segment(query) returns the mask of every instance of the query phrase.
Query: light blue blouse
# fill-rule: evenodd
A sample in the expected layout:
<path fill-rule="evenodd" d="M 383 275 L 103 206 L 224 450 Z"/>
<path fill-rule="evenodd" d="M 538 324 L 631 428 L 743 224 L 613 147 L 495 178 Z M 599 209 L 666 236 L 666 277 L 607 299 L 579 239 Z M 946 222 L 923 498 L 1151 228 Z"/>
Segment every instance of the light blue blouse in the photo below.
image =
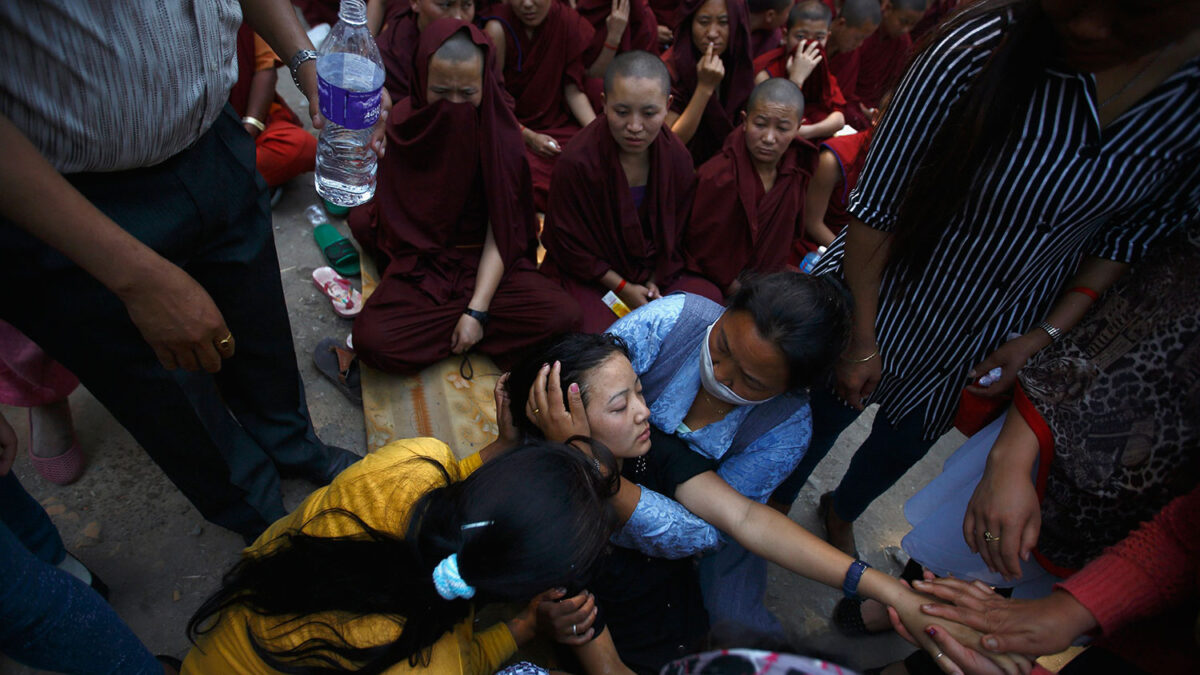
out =
<path fill-rule="evenodd" d="M 638 550 L 650 556 L 675 559 L 715 549 L 721 544 L 723 535 L 715 528 L 673 500 L 643 487 L 638 504 L 626 525 L 612 537 L 615 544 Z M 799 462 L 808 448 L 811 435 L 811 411 L 807 403 L 800 406 L 786 421 L 752 442 L 738 455 L 722 463 L 717 472 L 734 490 L 762 504 Z M 694 431 L 677 431 L 700 388 L 700 345 L 699 341 L 693 348 L 694 353 L 669 382 L 657 400 L 650 402 L 651 422 L 663 432 L 675 433 L 699 453 L 719 461 L 730 446 L 738 427 L 749 411 L 749 407 L 735 407 L 721 420 Z M 640 375 L 648 371 L 658 355 L 661 344 L 680 316 L 684 302 L 684 295 L 671 295 L 647 304 L 617 321 L 609 330 L 628 342 L 634 371 Z"/>

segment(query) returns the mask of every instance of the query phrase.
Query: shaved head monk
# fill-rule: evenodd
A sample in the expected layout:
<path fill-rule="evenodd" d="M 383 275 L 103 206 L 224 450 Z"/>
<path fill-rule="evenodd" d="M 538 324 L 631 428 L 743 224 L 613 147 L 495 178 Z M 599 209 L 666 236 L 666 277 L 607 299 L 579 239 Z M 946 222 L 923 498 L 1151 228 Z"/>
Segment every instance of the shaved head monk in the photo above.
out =
<path fill-rule="evenodd" d="M 925 13 L 929 0 L 883 0 L 881 4 L 882 18 L 878 28 L 855 53 L 853 63 L 844 73 L 835 67 L 835 72 L 848 103 L 847 112 L 849 124 L 859 130 L 866 130 L 875 119 L 883 94 L 896 86 L 908 63 L 913 44 L 909 33 Z"/>
<path fill-rule="evenodd" d="M 444 358 L 474 349 L 494 357 L 500 363 L 521 349 L 553 335 L 579 328 L 579 310 L 568 295 L 536 271 L 536 221 L 532 206 L 528 171 L 516 120 L 505 104 L 491 61 L 494 57 L 487 37 L 473 25 L 452 19 L 439 19 L 422 31 L 419 42 L 415 92 L 394 106 L 388 120 L 388 151 L 380 161 L 378 188 L 374 201 L 351 212 L 350 227 L 364 248 L 376 255 L 382 280 L 355 320 L 353 342 L 358 355 L 368 366 L 406 375 Z"/>
<path fill-rule="evenodd" d="M 835 78 L 829 70 L 828 56 L 825 50 L 832 22 L 832 12 L 828 6 L 818 0 L 807 0 L 796 5 L 788 15 L 787 36 L 786 45 L 763 55 L 755 60 L 756 82 L 762 82 L 772 77 L 787 78 L 802 89 L 805 99 L 805 115 L 800 131 L 801 137 L 808 139 L 822 139 L 830 137 L 844 126 L 846 101 Z"/>
<path fill-rule="evenodd" d="M 436 19 L 451 18 L 469 22 L 473 21 L 476 11 L 475 0 L 381 0 L 370 4 L 371 14 L 369 22 L 382 13 L 382 26 L 375 39 L 385 68 L 385 85 L 393 101 L 399 101 L 411 95 L 415 77 L 416 67 L 415 62 L 420 32 Z"/>
<path fill-rule="evenodd" d="M 682 21 L 677 29 L 675 43 L 663 56 L 672 77 L 672 105 L 667 120 L 672 130 L 688 147 L 697 166 L 719 152 L 726 137 L 736 127 L 754 84 L 753 60 L 750 54 L 748 16 L 745 0 L 682 0 Z"/>
<path fill-rule="evenodd" d="M 763 274 L 785 270 L 793 241 L 798 237 L 808 183 L 817 154 L 816 147 L 798 135 L 804 111 L 804 98 L 796 84 L 784 78 L 770 78 L 755 87 L 749 100 L 744 123 L 728 137 L 721 154 L 706 162 L 699 170 L 694 204 L 684 246 L 687 269 L 716 285 L 724 296 L 738 291 L 738 277 L 744 272 Z"/>
<path fill-rule="evenodd" d="M 670 82 L 667 70 L 657 56 L 635 50 L 616 57 L 605 76 L 604 114 L 577 135 L 561 156 L 554 172 L 543 237 L 547 252 L 541 271 L 558 280 L 578 302 L 583 313 L 583 331 L 602 332 L 618 317 L 601 299 L 611 290 L 632 310 L 674 289 L 683 266 L 679 248 L 694 183 L 693 163 L 686 149 L 664 123 L 670 103 Z"/>
<path fill-rule="evenodd" d="M 783 42 L 783 29 L 787 22 L 790 9 L 794 6 L 796 0 L 747 0 L 751 34 L 751 55 L 754 59 L 767 52 L 782 46 Z"/>
<path fill-rule="evenodd" d="M 589 66 L 586 57 L 595 32 L 591 25 L 568 5 L 558 0 L 506 0 L 491 7 L 485 23 L 485 31 L 495 46 L 497 57 L 503 65 L 504 85 L 515 101 L 515 113 L 520 124 L 532 175 L 535 207 L 544 212 L 553 165 L 566 144 L 580 129 L 593 121 L 597 116 L 584 91 Z M 611 49 L 596 57 L 611 60 Z"/>

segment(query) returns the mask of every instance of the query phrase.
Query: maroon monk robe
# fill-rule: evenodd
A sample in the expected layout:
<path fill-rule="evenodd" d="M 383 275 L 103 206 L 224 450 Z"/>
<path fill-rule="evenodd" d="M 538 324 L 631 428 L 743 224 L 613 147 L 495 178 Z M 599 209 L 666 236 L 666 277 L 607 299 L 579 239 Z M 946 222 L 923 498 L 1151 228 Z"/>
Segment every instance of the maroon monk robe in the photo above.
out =
<path fill-rule="evenodd" d="M 881 30 L 876 30 L 863 44 L 858 50 L 860 62 L 855 94 L 864 105 L 870 108 L 878 108 L 885 93 L 896 86 L 907 66 L 912 49 L 912 40 L 907 33 L 894 38 L 888 36 Z"/>
<path fill-rule="evenodd" d="M 804 124 L 814 124 L 823 120 L 835 111 L 845 113 L 846 101 L 836 79 L 829 70 L 828 57 L 822 46 L 819 51 L 822 59 L 805 81 L 802 90 L 805 99 Z M 756 73 L 766 71 L 770 77 L 788 78 L 787 63 L 790 56 L 786 45 L 764 54 L 755 60 L 754 69 Z"/>
<path fill-rule="evenodd" d="M 860 131 L 869 128 L 872 124 L 861 111 L 861 100 L 856 92 L 858 85 L 860 66 L 861 47 L 851 51 L 839 53 L 830 57 L 829 62 L 830 72 L 837 82 L 846 102 L 844 113 L 846 120 L 846 124 Z"/>
<path fill-rule="evenodd" d="M 647 0 L 648 5 L 655 17 L 658 25 L 675 28 L 680 22 L 681 0 Z"/>
<path fill-rule="evenodd" d="M 385 86 L 394 102 L 398 102 L 412 94 L 411 88 L 415 80 L 415 60 L 420 34 L 417 22 L 417 16 L 411 9 L 411 4 L 404 11 L 393 14 L 393 7 L 408 4 L 407 0 L 393 0 L 388 6 L 388 16 L 376 39 L 385 71 Z"/>
<path fill-rule="evenodd" d="M 341 0 L 292 0 L 292 4 L 301 10 L 303 16 L 310 27 L 323 23 L 328 24 L 332 27 L 338 20 L 338 14 Z"/>
<path fill-rule="evenodd" d="M 837 159 L 841 176 L 830 196 L 823 221 L 837 235 L 849 222 L 851 217 L 848 210 L 850 193 L 854 189 L 864 164 L 869 146 L 873 128 L 854 134 L 832 137 L 819 145 L 820 152 L 831 151 Z M 819 245 L 805 234 L 797 241 L 793 251 L 792 262 L 797 264 L 809 252 L 818 250 Z"/>
<path fill-rule="evenodd" d="M 725 139 L 738 123 L 754 84 L 753 60 L 750 55 L 749 16 L 745 0 L 727 0 L 729 20 L 729 43 L 722 57 L 725 73 L 720 85 L 707 104 L 696 132 L 687 146 L 696 165 L 700 165 L 720 151 Z M 671 111 L 682 114 L 695 91 L 698 83 L 697 65 L 703 54 L 694 46 L 691 34 L 692 19 L 705 0 L 684 0 L 681 7 L 682 21 L 675 31 L 676 41 L 662 57 L 670 72 L 672 81 Z"/>
<path fill-rule="evenodd" d="M 781 28 L 775 28 L 773 29 L 760 29 L 751 32 L 751 55 L 753 59 L 758 59 L 761 55 L 778 48 L 784 45 L 784 35 Z"/>
<path fill-rule="evenodd" d="M 650 166 L 645 194 L 640 208 L 636 207 L 619 158 L 619 149 L 602 115 L 575 137 L 560 157 L 554 172 L 542 240 L 547 250 L 541 271 L 560 282 L 581 305 L 585 332 L 603 332 L 617 317 L 600 300 L 608 290 L 599 281 L 610 268 L 630 283 L 645 284 L 653 279 L 664 294 L 678 278 L 683 265 L 680 247 L 694 183 L 693 163 L 685 147 L 665 125 L 648 149 Z"/>
<path fill-rule="evenodd" d="M 775 182 L 770 191 L 766 191 L 747 148 L 744 127 L 740 126 L 727 139 L 721 153 L 704 164 L 698 171 L 696 194 L 684 247 L 687 269 L 710 280 L 725 293 L 743 271 L 764 274 L 784 270 L 788 261 L 788 251 L 801 231 L 804 200 L 817 154 L 816 146 L 806 140 L 796 137 L 779 161 Z"/>
<path fill-rule="evenodd" d="M 387 121 L 387 152 L 380 161 L 376 199 L 351 211 L 349 223 L 356 238 L 377 257 L 382 279 L 354 322 L 354 345 L 359 356 L 369 365 L 390 372 L 411 373 L 450 355 L 450 338 L 470 300 L 489 222 L 505 271 L 488 310 L 492 317 L 475 349 L 501 360 L 556 333 L 577 329 L 580 314 L 568 295 L 536 271 L 536 221 L 531 203 L 529 175 L 517 121 L 507 106 L 493 69 L 494 56 L 487 38 L 476 26 L 452 19 L 439 19 L 428 26 L 419 39 L 413 95 L 395 104 Z M 450 36 L 462 30 L 487 51 L 481 106 L 443 101 L 426 105 L 425 92 L 430 57 Z"/>
<path fill-rule="evenodd" d="M 909 34 L 914 44 L 919 43 L 924 36 L 935 28 L 959 6 L 961 0 L 933 0 L 930 4 L 922 18 L 911 30 Z"/>
<path fill-rule="evenodd" d="M 546 19 L 530 35 L 508 4 L 495 6 L 493 14 L 483 20 L 497 19 L 503 24 L 506 37 L 505 62 L 503 72 L 504 86 L 514 99 L 516 117 L 521 124 L 534 131 L 551 136 L 563 149 L 580 128 L 578 122 L 567 106 L 564 90 L 565 84 L 574 83 L 582 93 L 585 89 L 586 68 L 583 57 L 591 43 L 595 32 L 591 25 L 568 6 L 558 2 L 551 2 Z M 540 211 L 545 210 L 551 175 L 557 157 L 543 157 L 526 148 L 533 182 L 535 207 Z"/>

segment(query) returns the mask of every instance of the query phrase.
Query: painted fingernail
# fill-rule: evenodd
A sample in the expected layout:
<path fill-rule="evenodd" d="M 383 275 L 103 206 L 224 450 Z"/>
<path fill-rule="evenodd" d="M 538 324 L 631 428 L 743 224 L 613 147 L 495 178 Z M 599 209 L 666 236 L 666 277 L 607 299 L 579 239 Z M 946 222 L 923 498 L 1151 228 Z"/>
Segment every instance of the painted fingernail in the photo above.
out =
<path fill-rule="evenodd" d="M 992 650 L 996 650 L 998 647 L 998 643 L 996 639 L 989 637 L 983 640 L 984 644 L 988 649 Z"/>
<path fill-rule="evenodd" d="M 937 632 L 936 627 L 930 626 L 925 629 L 925 632 L 931 637 L 937 636 Z"/>
<path fill-rule="evenodd" d="M 569 387 L 570 392 L 573 393 L 578 393 L 580 390 L 579 385 L 576 383 L 572 383 Z"/>

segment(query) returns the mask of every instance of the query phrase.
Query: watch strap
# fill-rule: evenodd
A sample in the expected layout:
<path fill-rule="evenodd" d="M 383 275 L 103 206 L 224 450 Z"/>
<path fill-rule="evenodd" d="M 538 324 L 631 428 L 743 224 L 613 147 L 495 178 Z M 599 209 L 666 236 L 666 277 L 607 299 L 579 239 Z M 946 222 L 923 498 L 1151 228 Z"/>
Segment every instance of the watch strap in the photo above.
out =
<path fill-rule="evenodd" d="M 481 311 L 468 308 L 462 312 L 466 315 L 476 319 L 482 325 L 486 327 L 487 324 L 490 319 L 490 314 L 485 311 Z"/>
<path fill-rule="evenodd" d="M 845 576 L 842 588 L 845 597 L 849 598 L 853 598 L 857 596 L 857 589 L 863 573 L 871 566 L 862 560 L 855 560 L 849 567 Z"/>
<path fill-rule="evenodd" d="M 300 81 L 298 77 L 298 69 L 305 61 L 317 59 L 319 55 L 317 51 L 309 49 L 301 49 L 296 52 L 289 61 L 289 67 L 293 81 L 298 89 L 303 93 L 303 89 Z"/>

